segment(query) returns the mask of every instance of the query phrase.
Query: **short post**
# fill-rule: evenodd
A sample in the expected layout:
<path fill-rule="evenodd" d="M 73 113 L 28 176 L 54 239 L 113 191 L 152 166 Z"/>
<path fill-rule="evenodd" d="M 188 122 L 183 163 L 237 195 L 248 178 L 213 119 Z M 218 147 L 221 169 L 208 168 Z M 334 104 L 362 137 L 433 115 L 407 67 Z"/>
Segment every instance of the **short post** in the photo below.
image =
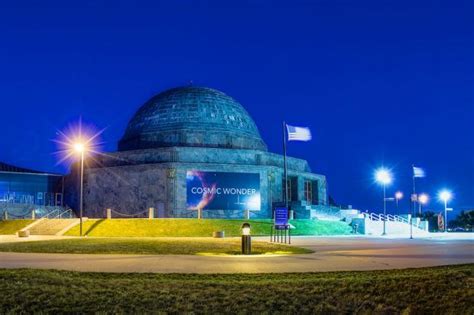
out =
<path fill-rule="evenodd" d="M 6 211 L 4 211 L 4 220 L 8 220 L 8 212 Z"/>
<path fill-rule="evenodd" d="M 197 212 L 198 210 L 198 219 L 200 220 L 202 217 L 202 209 L 200 208 L 198 208 Z"/>
<path fill-rule="evenodd" d="M 250 228 L 250 224 L 248 223 L 243 223 L 242 228 L 242 240 L 241 247 L 243 256 L 244 255 L 250 255 L 251 253 L 251 241 Z"/>
<path fill-rule="evenodd" d="M 32 220 L 35 220 L 35 211 L 33 208 L 31 215 Z"/>
<path fill-rule="evenodd" d="M 294 219 L 294 211 L 293 210 L 289 210 L 289 219 L 292 220 Z"/>
<path fill-rule="evenodd" d="M 154 217 L 154 208 L 152 207 L 149 208 L 148 219 L 153 219 Z"/>
<path fill-rule="evenodd" d="M 107 219 L 111 219 L 112 217 L 111 208 L 107 208 L 106 211 L 106 217 Z"/>
<path fill-rule="evenodd" d="M 291 244 L 291 229 L 289 225 L 288 228 L 288 236 L 289 242 L 287 243 Z"/>
<path fill-rule="evenodd" d="M 250 210 L 245 210 L 245 219 L 248 220 L 250 219 Z"/>

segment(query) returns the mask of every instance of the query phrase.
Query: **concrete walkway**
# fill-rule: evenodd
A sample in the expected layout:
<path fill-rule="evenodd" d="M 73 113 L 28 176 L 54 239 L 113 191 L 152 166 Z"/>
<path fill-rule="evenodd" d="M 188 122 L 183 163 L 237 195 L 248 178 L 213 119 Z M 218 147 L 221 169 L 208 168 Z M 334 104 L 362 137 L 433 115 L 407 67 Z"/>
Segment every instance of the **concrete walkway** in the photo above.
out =
<path fill-rule="evenodd" d="M 305 255 L 272 256 L 204 256 L 166 255 L 111 255 L 9 253 L 0 253 L 0 268 L 26 268 L 57 269 L 77 271 L 108 272 L 144 272 L 167 273 L 246 273 L 303 272 L 394 269 L 470 263 L 474 263 L 474 240 L 470 234 L 462 237 L 440 236 L 422 239 L 379 238 L 373 237 L 296 237 L 292 239 L 294 245 L 312 249 L 316 253 Z"/>

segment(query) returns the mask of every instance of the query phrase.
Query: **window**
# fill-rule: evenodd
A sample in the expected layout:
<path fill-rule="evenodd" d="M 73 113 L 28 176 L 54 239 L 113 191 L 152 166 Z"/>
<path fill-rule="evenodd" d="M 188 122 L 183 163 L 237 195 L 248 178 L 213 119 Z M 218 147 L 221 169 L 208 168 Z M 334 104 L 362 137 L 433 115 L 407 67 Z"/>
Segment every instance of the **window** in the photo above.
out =
<path fill-rule="evenodd" d="M 37 200 L 36 204 L 39 205 L 43 205 L 43 194 L 42 192 L 38 192 L 37 195 Z"/>
<path fill-rule="evenodd" d="M 306 201 L 310 204 L 312 204 L 313 198 L 313 191 L 312 187 L 313 185 L 312 181 L 308 180 L 305 180 L 304 185 L 304 197 Z"/>
<path fill-rule="evenodd" d="M 55 198 L 56 198 L 55 203 L 56 206 L 62 206 L 63 202 L 63 197 L 62 193 L 56 193 Z"/>

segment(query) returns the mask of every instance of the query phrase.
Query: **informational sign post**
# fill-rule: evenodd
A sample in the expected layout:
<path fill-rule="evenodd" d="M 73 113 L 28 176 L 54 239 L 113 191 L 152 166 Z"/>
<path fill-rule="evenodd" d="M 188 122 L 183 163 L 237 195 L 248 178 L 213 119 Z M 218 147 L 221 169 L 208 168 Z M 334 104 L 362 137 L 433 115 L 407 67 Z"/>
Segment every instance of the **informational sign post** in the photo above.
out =
<path fill-rule="evenodd" d="M 288 209 L 285 207 L 276 207 L 275 210 L 275 216 L 274 223 L 275 227 L 286 227 L 288 224 Z"/>
<path fill-rule="evenodd" d="M 274 224 L 271 229 L 270 240 L 272 242 L 278 242 L 283 243 L 281 242 L 287 243 L 287 239 L 291 245 L 291 235 L 290 226 L 288 221 L 290 216 L 288 216 L 289 212 L 287 207 L 281 207 L 277 206 L 274 210 Z"/>
<path fill-rule="evenodd" d="M 210 172 L 191 170 L 187 172 L 186 182 L 187 192 L 187 210 L 246 210 L 257 211 L 261 209 L 260 185 L 260 175 L 257 173 L 241 173 L 219 172 Z"/>

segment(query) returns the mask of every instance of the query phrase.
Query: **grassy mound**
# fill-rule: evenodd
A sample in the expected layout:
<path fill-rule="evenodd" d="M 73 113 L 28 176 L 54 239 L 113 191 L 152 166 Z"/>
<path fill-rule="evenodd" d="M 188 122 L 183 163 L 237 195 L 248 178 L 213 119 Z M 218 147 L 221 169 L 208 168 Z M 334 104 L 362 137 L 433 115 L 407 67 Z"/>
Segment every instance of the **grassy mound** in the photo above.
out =
<path fill-rule="evenodd" d="M 4 220 L 0 221 L 0 235 L 10 235 L 14 234 L 18 231 L 25 227 L 33 222 L 33 220 L 23 219 L 19 219 L 17 220 Z"/>
<path fill-rule="evenodd" d="M 0 252 L 58 253 L 89 254 L 135 254 L 158 255 L 185 255 L 208 254 L 223 254 L 236 255 L 241 254 L 241 246 L 240 239 L 229 239 L 195 238 L 191 239 L 181 238 L 76 238 L 72 239 L 7 243 L 0 243 Z M 313 251 L 307 249 L 280 244 L 254 241 L 252 244 L 252 254 L 303 254 L 310 253 Z"/>
<path fill-rule="evenodd" d="M 269 235 L 271 230 L 272 220 L 248 220 L 250 221 L 241 220 L 205 219 L 201 220 L 193 219 L 168 219 L 113 219 L 109 220 L 101 219 L 91 219 L 85 222 L 83 229 L 85 235 L 99 237 L 210 237 L 214 231 L 225 231 L 226 236 L 240 236 L 243 222 L 249 222 L 251 225 L 251 233 L 256 236 Z M 291 231 L 293 235 L 337 235 L 350 234 L 351 229 L 346 223 L 340 222 L 309 220 L 294 220 L 290 222 L 296 227 Z M 75 226 L 64 235 L 79 236 L 79 226 Z"/>
<path fill-rule="evenodd" d="M 446 267 L 360 272 L 303 273 L 289 274 L 239 274 L 217 275 L 80 273 L 74 272 L 22 269 L 18 270 L 0 269 L 0 314 L 33 313 L 77 313 L 128 314 L 132 313 L 213 314 L 400 314 L 474 314 L 473 298 L 474 264 Z"/>

